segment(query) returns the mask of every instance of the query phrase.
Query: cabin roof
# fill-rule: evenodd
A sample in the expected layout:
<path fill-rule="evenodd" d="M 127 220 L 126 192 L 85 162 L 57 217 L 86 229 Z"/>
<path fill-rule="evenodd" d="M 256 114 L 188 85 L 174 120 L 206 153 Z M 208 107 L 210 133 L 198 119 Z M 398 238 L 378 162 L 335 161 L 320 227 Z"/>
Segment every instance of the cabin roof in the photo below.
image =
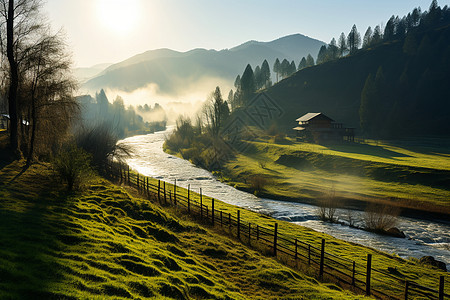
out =
<path fill-rule="evenodd" d="M 324 113 L 318 112 L 320 113 L 308 113 L 297 119 L 295 120 L 299 122 L 304 122 L 309 121 L 319 116 L 321 116 L 325 118 L 330 120 L 330 121 L 334 122 L 334 120 L 330 118 L 323 114 Z"/>

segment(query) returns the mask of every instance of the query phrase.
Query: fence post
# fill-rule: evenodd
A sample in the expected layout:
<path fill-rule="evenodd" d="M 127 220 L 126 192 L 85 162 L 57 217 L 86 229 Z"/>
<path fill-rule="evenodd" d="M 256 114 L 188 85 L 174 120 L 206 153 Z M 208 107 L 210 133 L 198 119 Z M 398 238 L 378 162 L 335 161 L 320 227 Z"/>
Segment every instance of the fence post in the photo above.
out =
<path fill-rule="evenodd" d="M 240 239 L 240 212 L 241 211 L 237 210 L 237 238 Z"/>
<path fill-rule="evenodd" d="M 231 233 L 232 224 L 231 223 L 231 213 L 228 213 L 228 219 L 229 229 Z"/>
<path fill-rule="evenodd" d="M 259 225 L 257 225 L 256 231 L 256 235 L 258 241 L 259 239 Z"/>
<path fill-rule="evenodd" d="M 137 189 L 139 192 L 139 173 L 137 173 L 136 178 L 137 178 L 136 183 Z"/>
<path fill-rule="evenodd" d="M 273 252 L 273 256 L 275 256 L 276 258 L 277 250 L 277 239 L 278 227 L 278 223 L 275 223 L 274 232 L 274 239 Z"/>
<path fill-rule="evenodd" d="M 130 173 L 130 169 L 128 164 L 127 166 L 128 180 L 128 185 L 131 186 Z"/>
<path fill-rule="evenodd" d="M 251 224 L 249 221 L 248 228 L 249 228 L 248 231 L 249 245 L 251 245 Z"/>
<path fill-rule="evenodd" d="M 165 181 L 163 181 L 163 185 L 164 199 L 164 204 L 167 205 L 166 190 L 166 186 Z"/>
<path fill-rule="evenodd" d="M 161 183 L 159 179 L 158 182 L 158 202 L 161 203 L 160 190 L 160 183 Z"/>
<path fill-rule="evenodd" d="M 298 242 L 296 238 L 295 241 L 295 260 L 297 260 L 298 256 L 298 251 L 297 253 L 298 247 Z"/>
<path fill-rule="evenodd" d="M 188 212 L 190 215 L 190 184 L 188 184 L 188 191 L 187 202 L 187 206 Z"/>
<path fill-rule="evenodd" d="M 372 254 L 368 254 L 367 257 L 367 263 L 366 280 L 366 295 L 369 296 L 370 296 L 370 288 L 371 272 L 371 268 Z"/>
<path fill-rule="evenodd" d="M 405 283 L 405 288 L 404 299 L 407 300 L 408 298 L 409 283 L 410 282 L 406 280 Z"/>
<path fill-rule="evenodd" d="M 200 214 L 202 220 L 203 218 L 203 211 L 202 196 L 202 188 L 200 188 Z"/>
<path fill-rule="evenodd" d="M 214 226 L 215 217 L 214 214 L 215 209 L 214 208 L 215 201 L 213 197 L 212 199 L 212 203 L 211 214 L 212 219 L 211 223 L 212 221 L 212 226 Z"/>
<path fill-rule="evenodd" d="M 175 206 L 177 205 L 176 198 L 176 186 L 177 188 L 176 184 L 176 180 L 175 178 L 173 189 L 174 200 L 174 204 Z"/>
<path fill-rule="evenodd" d="M 439 300 L 443 300 L 444 298 L 444 276 L 440 276 L 439 289 Z"/>
<path fill-rule="evenodd" d="M 220 223 L 222 228 L 223 226 L 223 215 L 222 217 L 223 214 L 221 210 L 220 212 Z"/>
<path fill-rule="evenodd" d="M 352 276 L 352 286 L 355 286 L 355 278 L 356 268 L 355 261 L 353 261 Z"/>
<path fill-rule="evenodd" d="M 308 265 L 310 265 L 311 257 L 311 246 L 312 245 L 308 244 Z"/>
<path fill-rule="evenodd" d="M 324 262 L 325 246 L 325 239 L 322 239 L 321 245 L 321 249 L 320 264 L 319 275 L 322 279 L 323 276 L 324 266 Z"/>

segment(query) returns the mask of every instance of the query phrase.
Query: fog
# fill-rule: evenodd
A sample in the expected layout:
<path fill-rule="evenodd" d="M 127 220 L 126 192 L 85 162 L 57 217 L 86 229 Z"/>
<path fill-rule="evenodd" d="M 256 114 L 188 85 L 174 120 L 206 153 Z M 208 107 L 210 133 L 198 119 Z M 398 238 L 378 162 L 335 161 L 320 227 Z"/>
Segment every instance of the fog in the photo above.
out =
<path fill-rule="evenodd" d="M 138 111 L 137 108 L 140 105 L 144 106 L 146 104 L 153 108 L 157 102 L 163 108 L 166 114 L 168 123 L 173 124 L 179 115 L 193 117 L 200 111 L 203 104 L 218 85 L 222 93 L 222 97 L 226 100 L 230 89 L 233 88 L 232 83 L 227 80 L 220 78 L 202 78 L 196 81 L 183 85 L 182 92 L 172 93 L 166 93 L 162 92 L 157 84 L 151 83 L 144 87 L 130 92 L 118 89 L 105 88 L 104 90 L 111 103 L 118 96 L 122 97 L 127 108 L 130 104 L 136 108 L 136 112 L 142 116 L 147 121 L 160 121 L 164 119 L 164 114 L 160 111 L 152 111 L 147 113 L 142 111 Z"/>

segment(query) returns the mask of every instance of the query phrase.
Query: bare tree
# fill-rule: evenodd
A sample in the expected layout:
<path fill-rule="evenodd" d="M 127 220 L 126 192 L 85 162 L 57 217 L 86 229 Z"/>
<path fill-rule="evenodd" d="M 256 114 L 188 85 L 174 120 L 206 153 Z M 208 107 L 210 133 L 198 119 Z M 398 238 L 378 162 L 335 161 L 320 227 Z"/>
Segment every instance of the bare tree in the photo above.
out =
<path fill-rule="evenodd" d="M 28 142 L 27 165 L 30 165 L 33 158 L 38 132 L 42 133 L 40 139 L 41 140 L 45 137 L 51 137 L 55 143 L 64 133 L 69 126 L 72 117 L 79 107 L 72 96 L 75 88 L 75 83 L 73 79 L 70 75 L 70 68 L 71 62 L 66 53 L 63 41 L 59 33 L 52 35 L 48 29 L 42 35 L 40 39 L 35 46 L 30 49 L 30 54 L 26 62 L 23 79 L 25 88 L 24 94 L 29 101 L 28 110 L 29 129 L 31 127 L 31 135 Z M 57 110 L 58 114 L 54 114 Z"/>
<path fill-rule="evenodd" d="M 398 216 L 400 213 L 400 209 L 386 205 L 378 205 L 374 204 L 368 206 L 364 214 L 365 228 L 369 230 L 378 231 L 382 231 L 380 232 L 386 231 L 391 228 L 395 226 L 398 220 Z"/>
<path fill-rule="evenodd" d="M 51 34 L 50 26 L 40 15 L 42 0 L 0 0 L 0 48 L 2 59 L 6 57 L 9 65 L 3 64 L 1 71 L 7 79 L 4 87 L 8 92 L 8 103 L 10 119 L 10 139 L 11 147 L 19 155 L 23 149 L 27 154 L 27 165 L 29 165 L 36 150 L 36 145 L 38 141 L 46 147 L 50 146 L 49 141 L 54 141 L 66 132 L 70 120 L 77 108 L 76 102 L 72 96 L 75 86 L 74 81 L 70 76 L 70 60 L 60 33 Z M 38 134 L 41 130 L 43 134 Z"/>
<path fill-rule="evenodd" d="M 1 55 L 7 57 L 8 63 L 8 67 L 6 71 L 6 75 L 9 79 L 8 86 L 8 104 L 10 120 L 10 144 L 12 149 L 18 154 L 20 153 L 19 134 L 18 128 L 19 122 L 19 117 L 18 113 L 20 105 L 18 100 L 19 78 L 19 71 L 20 65 L 27 53 L 30 38 L 38 27 L 36 23 L 36 17 L 40 4 L 40 0 L 0 0 L 0 14 L 1 18 L 0 25 L 0 39 Z"/>

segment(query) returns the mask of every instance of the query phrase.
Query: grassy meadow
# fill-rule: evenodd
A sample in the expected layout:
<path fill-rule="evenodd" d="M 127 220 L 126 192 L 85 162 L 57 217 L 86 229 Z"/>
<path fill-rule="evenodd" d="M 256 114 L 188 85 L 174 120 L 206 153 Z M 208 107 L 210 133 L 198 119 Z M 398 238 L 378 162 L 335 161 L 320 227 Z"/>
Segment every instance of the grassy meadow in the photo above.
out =
<path fill-rule="evenodd" d="M 317 199 L 331 194 L 339 203 L 343 207 L 355 202 L 360 203 L 359 208 L 364 208 L 364 203 L 369 202 L 383 203 L 401 207 L 450 214 L 450 150 L 444 146 L 423 146 L 418 144 L 411 146 L 407 143 L 387 143 L 372 141 L 364 143 L 354 143 L 326 146 L 308 143 L 299 143 L 289 137 L 275 143 L 273 138 L 265 137 L 250 142 L 245 152 L 241 153 L 226 163 L 220 176 L 223 180 L 236 187 L 252 191 L 252 178 L 256 177 L 263 178 L 263 187 L 260 191 L 261 195 L 274 198 L 313 203 Z"/>
<path fill-rule="evenodd" d="M 367 254 L 372 254 L 372 267 L 376 269 L 396 277 L 401 280 L 408 280 L 437 290 L 439 283 L 439 276 L 445 276 L 445 284 L 447 287 L 450 283 L 450 277 L 447 273 L 430 266 L 419 263 L 417 259 L 413 258 L 405 260 L 398 257 L 395 253 L 391 254 L 386 253 L 357 244 L 337 239 L 329 235 L 285 221 L 276 220 L 268 216 L 249 211 L 223 202 L 215 199 L 215 209 L 223 211 L 225 214 L 230 213 L 234 216 L 240 211 L 242 224 L 250 223 L 271 229 L 278 223 L 278 230 L 279 234 L 292 240 L 296 238 L 301 241 L 319 249 L 323 237 L 326 241 L 326 252 L 331 253 L 343 259 L 351 260 L 355 261 L 357 268 L 357 272 L 364 273 L 367 260 Z M 372 287 L 395 297 L 402 297 L 404 290 L 404 285 L 399 282 L 377 272 L 374 272 L 372 276 Z M 202 198 L 203 204 L 211 208 L 212 199 L 204 195 Z M 191 191 L 191 201 L 198 204 L 201 196 Z M 304 268 L 304 266 L 298 265 L 302 271 L 312 274 L 317 273 L 316 269 Z M 187 190 L 177 186 L 177 194 L 187 197 Z M 166 183 L 166 188 L 168 191 L 173 189 L 173 185 Z M 150 183 L 157 187 L 157 180 L 151 179 Z M 287 259 L 281 255 L 279 259 L 287 263 Z M 416 296 L 409 297 L 412 299 L 423 299 Z M 360 275 L 359 279 L 364 281 L 364 276 Z M 351 270 L 351 266 L 347 265 L 348 270 Z"/>
<path fill-rule="evenodd" d="M 0 171 L 0 284 L 0 299 L 211 299 L 352 299 L 363 298 L 345 291 L 333 284 L 323 284 L 310 277 L 283 265 L 206 226 L 200 225 L 169 209 L 164 210 L 148 201 L 133 195 L 127 190 L 95 175 L 84 192 L 70 193 L 58 182 L 47 164 L 35 164 L 23 173 L 23 162 L 2 163 Z M 260 217 L 245 211 L 246 216 Z"/>

